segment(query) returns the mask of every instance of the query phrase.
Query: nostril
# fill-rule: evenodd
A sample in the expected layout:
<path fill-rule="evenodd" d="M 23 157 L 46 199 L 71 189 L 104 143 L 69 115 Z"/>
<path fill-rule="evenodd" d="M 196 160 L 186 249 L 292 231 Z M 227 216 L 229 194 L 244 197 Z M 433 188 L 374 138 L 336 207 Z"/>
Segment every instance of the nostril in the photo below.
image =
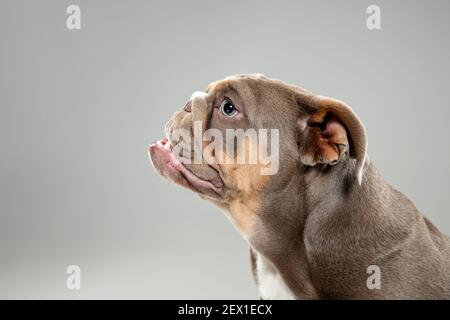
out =
<path fill-rule="evenodd" d="M 188 101 L 183 108 L 183 110 L 187 112 L 191 112 L 192 104 L 191 106 L 191 101 Z"/>

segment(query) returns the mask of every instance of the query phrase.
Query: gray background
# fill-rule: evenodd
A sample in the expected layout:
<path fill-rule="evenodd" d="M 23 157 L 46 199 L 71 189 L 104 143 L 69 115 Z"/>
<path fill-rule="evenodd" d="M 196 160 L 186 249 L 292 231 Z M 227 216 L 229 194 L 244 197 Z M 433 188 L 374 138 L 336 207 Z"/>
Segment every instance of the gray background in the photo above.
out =
<path fill-rule="evenodd" d="M 345 101 L 360 115 L 368 130 L 370 156 L 387 180 L 404 193 L 444 232 L 450 233 L 449 103 L 448 98 L 450 70 L 450 1 L 151 1 L 10 1 L 0 0 L 0 298 L 257 298 L 250 275 L 247 245 L 219 211 L 188 191 L 170 185 L 154 173 L 147 157 L 147 144 L 162 137 L 162 126 L 175 109 L 181 107 L 193 91 L 204 89 L 209 82 L 237 73 L 260 72 Z M 66 9 L 69 4 L 79 4 L 82 11 L 82 30 L 73 32 L 65 29 Z M 82 290 L 72 292 L 66 288 L 66 266 L 77 263 L 82 269 Z M 375 3 L 382 9 L 382 31 L 369 31 L 366 27 L 366 7 Z"/>

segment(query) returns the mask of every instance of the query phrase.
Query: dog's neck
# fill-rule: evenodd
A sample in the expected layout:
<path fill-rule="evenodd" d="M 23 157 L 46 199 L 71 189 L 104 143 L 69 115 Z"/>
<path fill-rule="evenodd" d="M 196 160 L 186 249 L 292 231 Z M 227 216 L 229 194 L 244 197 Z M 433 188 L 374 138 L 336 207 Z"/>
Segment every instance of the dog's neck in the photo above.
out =
<path fill-rule="evenodd" d="M 304 168 L 292 176 L 291 180 L 280 192 L 267 195 L 266 204 L 260 214 L 260 221 L 254 236 L 250 243 L 255 250 L 275 265 L 293 292 L 298 296 L 315 298 L 317 293 L 309 274 L 309 264 L 306 244 L 308 235 L 315 234 L 316 230 L 311 230 L 310 224 L 311 220 L 319 220 L 326 223 L 332 219 L 341 219 L 335 215 L 347 216 L 350 220 L 352 215 L 360 215 L 369 214 L 366 209 L 371 207 L 370 214 L 377 214 L 375 210 L 384 210 L 380 202 L 386 202 L 384 197 L 390 197 L 379 190 L 390 190 L 380 185 L 387 185 L 370 162 L 366 164 L 363 180 L 361 184 L 357 181 L 353 162 L 348 160 L 331 167 L 313 168 Z M 312 223 L 313 229 L 321 223 Z"/>
<path fill-rule="evenodd" d="M 324 214 L 331 214 L 347 203 L 351 197 L 352 193 L 358 192 L 363 188 L 367 187 L 366 179 L 373 179 L 368 175 L 373 175 L 372 165 L 368 161 L 364 169 L 363 182 L 359 183 L 356 176 L 355 162 L 351 159 L 347 158 L 333 166 L 327 166 L 311 168 L 306 168 L 303 176 L 304 182 L 304 210 L 303 214 L 307 216 L 315 212 L 320 212 Z M 362 201 L 367 201 L 367 199 L 359 199 Z"/>
<path fill-rule="evenodd" d="M 380 198 L 375 195 L 380 189 L 380 184 L 385 184 L 384 180 L 380 177 L 376 170 L 368 161 L 365 167 L 365 173 L 361 184 L 357 181 L 354 161 L 350 159 L 345 159 L 334 166 L 321 166 L 314 167 L 302 166 L 289 177 L 289 182 L 284 184 L 283 188 L 275 191 L 271 190 L 265 194 L 261 211 L 258 215 L 260 219 L 260 228 L 280 231 L 283 237 L 293 234 L 297 237 L 302 234 L 309 215 L 318 213 L 322 215 L 332 214 L 337 210 L 351 205 L 355 211 Z M 361 197 L 355 197 L 354 193 L 360 193 Z"/>
<path fill-rule="evenodd" d="M 353 160 L 348 159 L 332 167 L 322 168 L 322 171 L 312 170 L 304 175 L 305 194 L 303 199 L 304 203 L 303 210 L 299 208 L 299 212 L 309 218 L 312 216 L 319 217 L 324 220 L 337 214 L 344 215 L 348 218 L 355 217 L 359 215 L 377 215 L 384 212 L 391 212 L 387 210 L 393 203 L 393 197 L 396 197 L 394 190 L 383 178 L 373 164 L 368 159 L 364 167 L 364 174 L 360 184 L 356 178 L 355 164 Z"/>

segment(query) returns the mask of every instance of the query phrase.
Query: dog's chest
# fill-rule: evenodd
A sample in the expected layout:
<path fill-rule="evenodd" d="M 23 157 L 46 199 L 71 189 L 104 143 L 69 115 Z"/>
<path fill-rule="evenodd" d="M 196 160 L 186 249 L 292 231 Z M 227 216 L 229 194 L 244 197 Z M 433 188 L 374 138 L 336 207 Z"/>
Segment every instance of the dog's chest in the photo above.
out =
<path fill-rule="evenodd" d="M 287 286 L 274 266 L 269 262 L 260 254 L 256 254 L 256 269 L 258 284 L 259 293 L 262 299 L 267 300 L 291 300 L 295 299 L 295 297 Z"/>

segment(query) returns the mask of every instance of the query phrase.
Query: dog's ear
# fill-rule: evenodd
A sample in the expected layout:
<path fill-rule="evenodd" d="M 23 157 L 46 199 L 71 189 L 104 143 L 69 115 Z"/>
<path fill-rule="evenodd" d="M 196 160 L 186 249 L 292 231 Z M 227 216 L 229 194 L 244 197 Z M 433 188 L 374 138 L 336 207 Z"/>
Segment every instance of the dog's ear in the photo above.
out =
<path fill-rule="evenodd" d="M 367 141 L 365 129 L 361 121 L 351 108 L 343 102 L 331 98 L 320 96 L 314 96 L 308 99 L 308 115 L 299 119 L 298 124 L 299 133 L 298 138 L 298 142 L 301 161 L 306 165 L 313 166 L 317 164 L 327 164 L 331 165 L 336 164 L 346 153 L 356 160 L 356 176 L 359 183 L 361 183 L 367 150 Z"/>

